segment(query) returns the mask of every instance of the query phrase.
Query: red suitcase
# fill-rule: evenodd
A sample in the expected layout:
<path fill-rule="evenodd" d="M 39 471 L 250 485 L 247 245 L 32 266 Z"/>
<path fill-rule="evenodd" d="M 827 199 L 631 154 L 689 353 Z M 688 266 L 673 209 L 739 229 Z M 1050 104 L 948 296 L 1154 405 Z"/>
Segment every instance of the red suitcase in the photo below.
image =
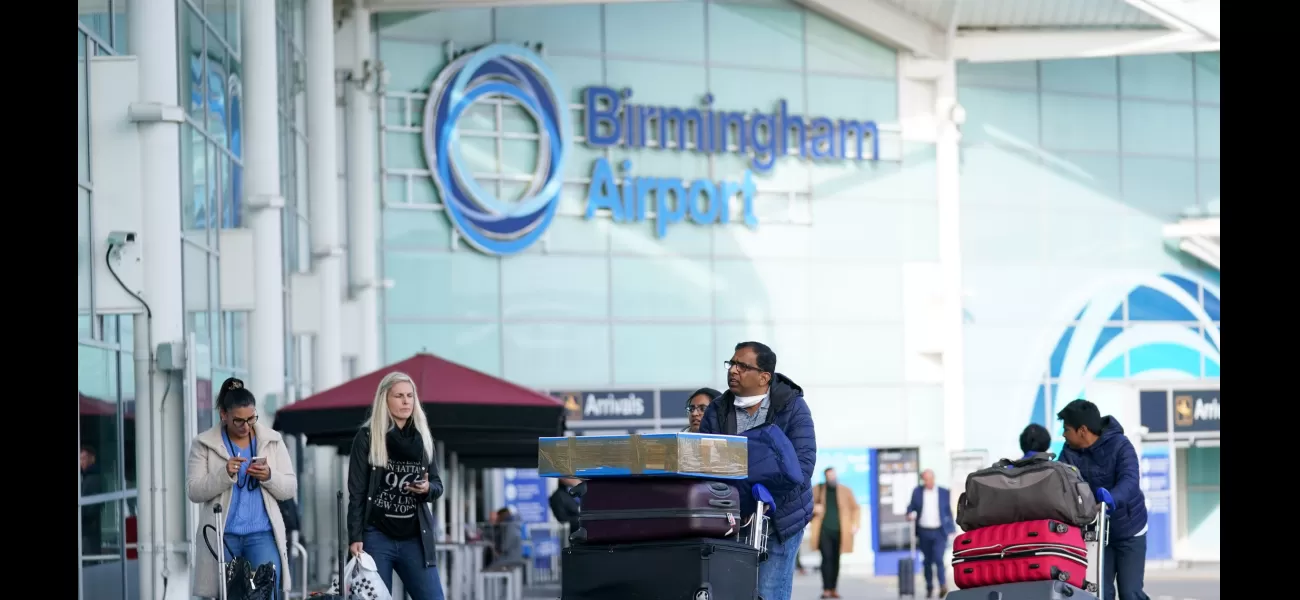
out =
<path fill-rule="evenodd" d="M 622 543 L 693 538 L 726 538 L 740 529 L 740 495 L 737 488 L 729 483 L 696 479 L 658 478 L 629 478 L 625 479 L 603 479 L 587 481 L 580 499 L 580 529 L 570 540 L 582 543 Z"/>
<path fill-rule="evenodd" d="M 1088 555 L 1084 532 L 1079 528 L 1054 520 L 1037 520 L 984 527 L 963 533 L 956 538 L 953 545 L 954 584 L 961 589 L 1032 581 L 1053 580 L 1063 581 L 1082 589 L 1086 589 L 1085 577 L 1088 566 Z"/>

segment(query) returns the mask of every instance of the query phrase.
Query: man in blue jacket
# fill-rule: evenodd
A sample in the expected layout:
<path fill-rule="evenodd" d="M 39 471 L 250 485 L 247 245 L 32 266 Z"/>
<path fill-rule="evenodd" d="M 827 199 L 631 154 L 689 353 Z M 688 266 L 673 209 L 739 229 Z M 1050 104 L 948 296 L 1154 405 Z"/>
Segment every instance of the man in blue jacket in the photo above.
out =
<path fill-rule="evenodd" d="M 915 534 L 923 560 L 923 572 L 926 583 L 926 598 L 932 597 L 934 592 L 934 578 L 938 578 L 940 599 L 947 595 L 946 570 L 943 560 L 945 553 L 949 546 L 949 538 L 957 531 L 952 513 L 950 489 L 936 485 L 934 471 L 927 469 L 921 473 L 922 485 L 915 487 L 907 510 L 907 519 L 915 521 Z M 930 574 L 934 571 L 935 577 Z"/>
<path fill-rule="evenodd" d="M 706 408 L 699 433 L 738 435 L 766 424 L 773 424 L 789 439 L 796 455 L 799 471 L 796 488 L 775 498 L 775 506 L 771 514 L 772 536 L 768 543 L 768 559 L 759 566 L 759 594 L 766 600 L 790 600 L 798 552 L 806 525 L 811 521 L 813 508 L 812 477 L 816 461 L 816 442 L 813 421 L 801 388 L 790 379 L 776 372 L 776 355 L 769 346 L 748 340 L 737 345 L 732 358 L 724 363 L 727 368 L 728 390 Z"/>
<path fill-rule="evenodd" d="M 1059 461 L 1075 466 L 1092 489 L 1098 502 L 1106 503 L 1109 517 L 1109 541 L 1104 554 L 1103 577 L 1103 600 L 1115 600 L 1117 587 L 1120 600 L 1148 600 L 1143 590 L 1146 555 L 1147 512 L 1144 495 L 1139 486 L 1139 462 L 1134 447 L 1125 435 L 1121 424 L 1112 416 L 1102 417 L 1097 406 L 1085 400 L 1079 399 L 1068 403 L 1057 415 L 1062 422 L 1066 444 L 1061 453 Z"/>

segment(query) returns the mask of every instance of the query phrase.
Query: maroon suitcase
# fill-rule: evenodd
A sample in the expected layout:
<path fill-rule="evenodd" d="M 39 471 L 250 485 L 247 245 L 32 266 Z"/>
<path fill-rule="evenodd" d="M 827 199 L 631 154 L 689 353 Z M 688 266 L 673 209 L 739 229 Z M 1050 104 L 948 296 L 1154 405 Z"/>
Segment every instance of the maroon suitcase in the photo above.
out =
<path fill-rule="evenodd" d="M 740 494 L 736 487 L 728 483 L 695 479 L 653 478 L 603 479 L 587 481 L 585 491 L 580 500 L 580 529 L 573 541 L 584 543 L 621 543 L 692 538 L 724 538 L 737 532 L 740 522 Z"/>

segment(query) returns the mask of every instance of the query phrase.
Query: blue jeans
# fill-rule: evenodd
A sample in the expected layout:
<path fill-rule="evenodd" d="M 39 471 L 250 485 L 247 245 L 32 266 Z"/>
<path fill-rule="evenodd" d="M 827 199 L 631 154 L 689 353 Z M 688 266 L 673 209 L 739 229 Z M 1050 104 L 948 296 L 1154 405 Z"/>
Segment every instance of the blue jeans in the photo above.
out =
<path fill-rule="evenodd" d="M 948 536 L 941 528 L 937 529 L 923 528 L 917 527 L 918 548 L 921 552 L 923 564 L 923 570 L 927 591 L 934 590 L 932 571 L 937 573 L 938 582 L 940 587 L 946 587 L 946 570 L 943 563 L 943 559 L 948 545 Z"/>
<path fill-rule="evenodd" d="M 779 541 L 774 533 L 769 536 L 767 560 L 759 565 L 759 594 L 763 600 L 790 600 L 797 558 L 804 532 L 802 528 L 790 539 Z"/>
<path fill-rule="evenodd" d="M 225 542 L 229 549 L 225 551 L 227 561 L 231 560 L 236 556 L 246 559 L 252 564 L 254 570 L 261 565 L 269 562 L 275 567 L 275 587 L 272 593 L 273 598 L 278 598 L 281 585 L 281 579 L 282 567 L 274 535 L 271 531 L 266 531 L 247 535 L 225 534 Z"/>
<path fill-rule="evenodd" d="M 1145 534 L 1121 540 L 1110 539 L 1104 553 L 1104 583 L 1103 596 L 1104 600 L 1115 600 L 1117 587 L 1120 600 L 1148 600 L 1148 596 L 1143 592 L 1147 542 Z"/>
<path fill-rule="evenodd" d="M 424 553 L 423 542 L 419 537 L 403 540 L 393 540 L 372 527 L 368 527 L 363 534 L 363 550 L 373 558 L 380 576 L 385 586 L 392 591 L 392 577 L 395 570 L 403 583 L 405 592 L 413 600 L 445 600 L 437 567 L 424 567 Z"/>

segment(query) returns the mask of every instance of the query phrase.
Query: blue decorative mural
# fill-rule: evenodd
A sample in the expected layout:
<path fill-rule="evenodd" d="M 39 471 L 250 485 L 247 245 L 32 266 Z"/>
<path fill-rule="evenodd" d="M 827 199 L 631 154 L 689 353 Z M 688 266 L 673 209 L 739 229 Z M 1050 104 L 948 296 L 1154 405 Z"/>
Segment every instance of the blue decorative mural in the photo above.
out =
<path fill-rule="evenodd" d="M 1174 380 L 1218 377 L 1220 364 L 1219 289 L 1216 284 L 1186 276 L 1166 273 L 1113 288 L 1096 295 L 1079 313 L 1074 322 L 1063 331 L 1050 357 L 1046 381 L 1039 387 L 1029 420 L 1051 428 L 1049 419 L 1063 404 L 1082 396 L 1087 383 L 1094 380 L 1124 378 Z"/>

